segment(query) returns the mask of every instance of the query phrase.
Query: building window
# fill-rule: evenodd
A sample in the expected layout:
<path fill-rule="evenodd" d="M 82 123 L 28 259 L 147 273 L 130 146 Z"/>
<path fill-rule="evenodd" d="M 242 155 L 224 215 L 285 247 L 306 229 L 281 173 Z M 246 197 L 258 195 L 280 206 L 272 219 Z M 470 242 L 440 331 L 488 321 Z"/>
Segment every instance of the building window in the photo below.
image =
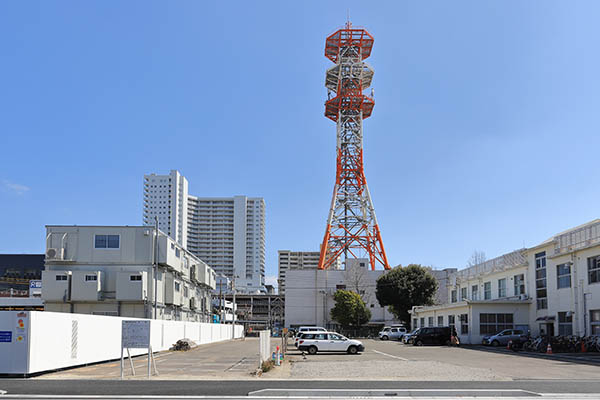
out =
<path fill-rule="evenodd" d="M 590 311 L 591 335 L 600 335 L 600 310 L 592 310 Z"/>
<path fill-rule="evenodd" d="M 432 327 L 433 325 L 434 327 L 434 317 L 428 317 L 428 326 Z"/>
<path fill-rule="evenodd" d="M 558 312 L 558 334 L 561 335 L 572 335 L 573 333 L 572 316 L 571 312 Z"/>
<path fill-rule="evenodd" d="M 95 235 L 95 249 L 103 249 L 107 248 L 114 249 L 119 249 L 119 235 Z"/>
<path fill-rule="evenodd" d="M 453 303 L 457 302 L 457 290 L 452 290 L 451 293 L 451 302 Z"/>
<path fill-rule="evenodd" d="M 189 295 L 189 291 L 187 286 L 184 286 L 184 292 L 183 290 L 184 296 L 184 297 L 188 297 Z"/>
<path fill-rule="evenodd" d="M 492 295 L 491 297 L 492 292 L 491 287 L 491 282 L 485 282 L 484 285 L 484 300 L 491 300 Z"/>
<path fill-rule="evenodd" d="M 175 250 L 175 255 L 178 259 L 180 256 L 180 250 L 181 249 L 177 248 Z"/>
<path fill-rule="evenodd" d="M 557 266 L 557 289 L 566 288 L 571 288 L 571 268 L 570 264 L 561 264 Z"/>
<path fill-rule="evenodd" d="M 438 316 L 438 318 L 437 325 L 441 327 L 442 325 L 443 327 L 443 316 Z"/>
<path fill-rule="evenodd" d="M 56 275 L 56 281 L 66 281 L 67 279 L 67 275 Z"/>
<path fill-rule="evenodd" d="M 472 285 L 471 296 L 471 300 L 478 300 L 478 285 Z"/>
<path fill-rule="evenodd" d="M 130 275 L 130 281 L 142 281 L 142 276 L 140 275 Z"/>
<path fill-rule="evenodd" d="M 600 282 L 600 256 L 594 256 L 596 257 L 592 257 L 588 258 L 588 282 L 589 284 L 593 283 L 597 283 Z"/>
<path fill-rule="evenodd" d="M 417 327 L 417 318 L 413 318 L 413 322 L 412 329 L 416 329 Z"/>
<path fill-rule="evenodd" d="M 425 319 L 426 318 L 422 317 L 420 319 L 420 327 L 424 327 L 425 325 Z"/>
<path fill-rule="evenodd" d="M 461 329 L 461 334 L 468 334 L 468 314 L 462 314 L 460 315 Z"/>
<path fill-rule="evenodd" d="M 465 287 L 466 288 L 461 288 L 461 301 L 463 300 L 467 300 L 468 296 L 467 292 L 467 288 Z"/>
<path fill-rule="evenodd" d="M 547 291 L 546 268 L 546 255 L 544 251 L 539 253 L 535 254 L 535 262 L 536 284 L 536 305 L 537 309 L 548 309 L 547 300 Z"/>
<path fill-rule="evenodd" d="M 448 318 L 448 324 L 450 328 L 450 331 L 453 332 L 455 328 L 455 316 L 453 315 L 449 315 Z"/>
<path fill-rule="evenodd" d="M 498 296 L 499 298 L 503 298 L 506 297 L 506 278 L 503 278 L 498 280 Z"/>
<path fill-rule="evenodd" d="M 175 282 L 174 287 L 175 287 L 175 291 L 178 292 L 180 291 L 180 284 L 179 282 Z"/>
<path fill-rule="evenodd" d="M 346 285 L 342 284 L 337 284 L 336 286 L 336 290 L 346 290 Z"/>
<path fill-rule="evenodd" d="M 97 281 L 97 275 L 85 275 L 85 279 L 86 283 L 88 281 Z"/>
<path fill-rule="evenodd" d="M 513 329 L 513 314 L 498 314 L 480 313 L 480 335 L 492 334 L 492 335 L 506 329 Z"/>
<path fill-rule="evenodd" d="M 519 274 L 521 275 L 516 275 L 513 277 L 514 281 L 514 294 L 515 296 L 519 296 L 523 294 L 525 294 L 525 287 L 524 274 Z"/>

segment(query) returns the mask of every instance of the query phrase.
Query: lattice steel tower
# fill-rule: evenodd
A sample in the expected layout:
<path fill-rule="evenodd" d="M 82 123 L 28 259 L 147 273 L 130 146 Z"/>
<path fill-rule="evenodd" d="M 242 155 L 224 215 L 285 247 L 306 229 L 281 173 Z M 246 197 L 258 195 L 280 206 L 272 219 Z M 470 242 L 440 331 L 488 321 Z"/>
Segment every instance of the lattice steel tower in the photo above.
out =
<path fill-rule="evenodd" d="M 370 86 L 374 72 L 372 68 L 363 61 L 370 56 L 374 40 L 366 30 L 353 28 L 349 21 L 344 27 L 326 38 L 325 56 L 336 64 L 327 70 L 325 86 L 328 90 L 329 98 L 325 104 L 325 116 L 337 123 L 337 158 L 336 177 L 326 230 L 320 252 L 319 269 L 328 269 L 341 257 L 343 262 L 350 258 L 368 258 L 372 270 L 378 263 L 386 269 L 390 269 L 385 252 L 363 168 L 363 119 L 371 115 L 374 105 L 374 99 L 362 93 Z M 331 93 L 335 93 L 335 97 L 331 98 Z"/>

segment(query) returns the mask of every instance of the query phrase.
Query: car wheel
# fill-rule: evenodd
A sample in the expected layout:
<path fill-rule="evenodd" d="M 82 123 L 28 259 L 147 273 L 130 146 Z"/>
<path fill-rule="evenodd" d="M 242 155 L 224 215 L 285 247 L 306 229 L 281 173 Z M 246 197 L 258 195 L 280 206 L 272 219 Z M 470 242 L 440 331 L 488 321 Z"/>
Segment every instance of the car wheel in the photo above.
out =
<path fill-rule="evenodd" d="M 491 345 L 494 347 L 498 347 L 499 345 L 499 341 L 497 340 L 493 340 L 495 341 L 492 341 Z"/>
<path fill-rule="evenodd" d="M 384 341 L 389 339 L 389 337 L 385 335 L 380 339 L 384 340 Z"/>
<path fill-rule="evenodd" d="M 421 340 L 417 340 L 415 343 L 416 346 L 423 346 L 423 341 Z"/>
<path fill-rule="evenodd" d="M 318 350 L 316 346 L 310 346 L 308 349 L 308 353 L 312 355 L 315 355 L 316 354 Z"/>
<path fill-rule="evenodd" d="M 358 352 L 358 348 L 355 346 L 349 346 L 348 350 L 347 348 L 347 353 L 350 354 L 357 354 Z"/>

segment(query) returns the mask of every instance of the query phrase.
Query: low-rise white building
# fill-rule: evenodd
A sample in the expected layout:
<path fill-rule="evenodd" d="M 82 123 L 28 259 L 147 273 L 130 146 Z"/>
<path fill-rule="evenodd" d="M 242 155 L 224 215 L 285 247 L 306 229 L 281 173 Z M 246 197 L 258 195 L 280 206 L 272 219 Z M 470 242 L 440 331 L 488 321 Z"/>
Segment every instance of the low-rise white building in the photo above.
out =
<path fill-rule="evenodd" d="M 596 220 L 559 234 L 534 247 L 518 250 L 469 268 L 458 271 L 450 279 L 448 303 L 429 307 L 415 307 L 412 311 L 412 327 L 445 326 L 455 327 L 463 343 L 481 343 L 483 336 L 496 333 L 504 329 L 521 329 L 535 335 L 600 335 L 600 220 Z"/>
<path fill-rule="evenodd" d="M 215 287 L 215 272 L 205 263 L 162 232 L 148 226 L 54 226 L 47 226 L 45 269 L 42 274 L 42 296 L 47 311 L 121 316 L 129 317 L 208 322 L 211 318 L 211 292 Z M 158 266 L 156 271 L 155 258 Z"/>
<path fill-rule="evenodd" d="M 370 324 L 389 324 L 398 322 L 386 307 L 381 307 L 376 299 L 375 292 L 377 278 L 387 271 L 381 270 L 370 271 L 367 259 L 348 260 L 346 270 L 292 269 L 288 270 L 286 276 L 285 303 L 285 326 L 292 328 L 305 325 L 320 326 L 330 329 L 337 329 L 337 323 L 331 319 L 330 312 L 335 304 L 333 296 L 337 290 L 345 289 L 359 292 L 372 314 Z"/>

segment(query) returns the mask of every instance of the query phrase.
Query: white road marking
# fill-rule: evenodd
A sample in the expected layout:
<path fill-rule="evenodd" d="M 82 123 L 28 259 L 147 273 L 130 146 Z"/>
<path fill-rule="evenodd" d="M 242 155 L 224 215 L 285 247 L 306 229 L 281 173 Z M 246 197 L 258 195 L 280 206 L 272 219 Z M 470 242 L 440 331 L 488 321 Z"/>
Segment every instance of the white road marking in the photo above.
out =
<path fill-rule="evenodd" d="M 397 359 L 404 361 L 410 361 L 407 359 L 402 357 L 396 356 L 382 352 L 375 350 L 373 350 L 373 352 L 386 356 Z"/>

